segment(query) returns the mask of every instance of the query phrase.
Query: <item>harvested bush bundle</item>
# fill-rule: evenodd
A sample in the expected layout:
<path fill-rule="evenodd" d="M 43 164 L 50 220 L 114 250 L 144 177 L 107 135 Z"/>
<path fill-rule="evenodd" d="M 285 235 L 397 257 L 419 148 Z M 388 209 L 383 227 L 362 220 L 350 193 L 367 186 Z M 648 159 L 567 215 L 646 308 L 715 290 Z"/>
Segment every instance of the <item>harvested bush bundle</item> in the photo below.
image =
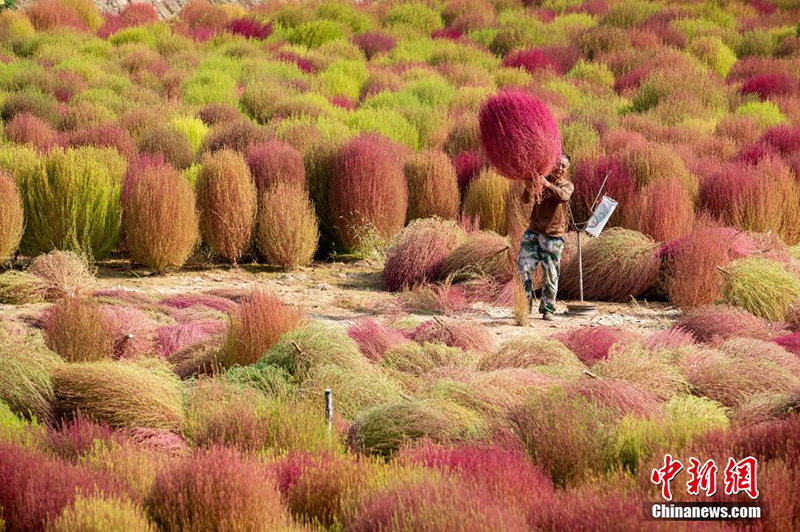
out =
<path fill-rule="evenodd" d="M 784 319 L 788 306 L 800 296 L 800 277 L 785 270 L 780 263 L 760 258 L 747 258 L 732 262 L 726 268 L 727 273 L 724 277 L 724 284 L 722 288 L 722 295 L 729 304 L 743 308 L 755 315 L 773 321 L 780 321 Z"/>
<path fill-rule="evenodd" d="M 418 343 L 437 342 L 466 351 L 473 351 L 477 353 L 488 353 L 493 348 L 493 341 L 488 331 L 484 326 L 466 321 L 445 321 L 438 319 L 432 319 L 424 322 L 411 331 L 410 338 Z"/>
<path fill-rule="evenodd" d="M 46 292 L 45 288 L 37 277 L 29 273 L 15 270 L 10 270 L 0 275 L 0 304 L 21 305 L 32 303 L 39 303 L 45 301 L 44 296 Z"/>
<path fill-rule="evenodd" d="M 317 248 L 319 237 L 319 229 L 315 211 L 305 187 L 279 182 L 261 192 L 257 216 L 256 243 L 259 251 L 270 264 L 286 268 L 292 268 L 299 265 L 303 266 L 311 263 Z"/>
<path fill-rule="evenodd" d="M 638 342 L 624 347 L 619 346 L 611 350 L 607 359 L 597 363 L 593 368 L 602 377 L 622 380 L 633 383 L 653 393 L 661 400 L 667 400 L 675 395 L 688 391 L 688 383 L 672 360 L 670 353 L 666 351 L 654 352 L 646 350 Z"/>
<path fill-rule="evenodd" d="M 612 345 L 626 346 L 639 340 L 640 334 L 620 328 L 600 325 L 596 327 L 581 327 L 572 329 L 554 334 L 550 337 L 561 342 L 576 355 L 579 360 L 588 366 L 592 365 L 596 362 L 607 359 Z"/>
<path fill-rule="evenodd" d="M 796 333 L 789 334 L 773 339 L 773 343 L 774 342 L 779 345 L 786 350 L 800 357 L 800 332 L 794 332 Z"/>
<path fill-rule="evenodd" d="M 762 339 L 768 339 L 774 331 L 765 319 L 755 316 L 742 309 L 723 305 L 714 305 L 699 308 L 687 313 L 676 322 L 676 326 L 680 327 L 691 333 L 700 342 L 717 344 L 731 337 L 740 337 Z"/>
<path fill-rule="evenodd" d="M 620 228 L 613 228 L 606 231 L 597 239 L 592 241 L 583 248 L 584 299 L 591 300 L 625 302 L 645 294 L 655 283 L 660 273 L 661 265 L 657 243 L 638 232 Z M 578 260 L 573 260 L 564 267 L 561 273 L 559 290 L 565 298 L 578 298 L 579 292 Z"/>
<path fill-rule="evenodd" d="M 95 284 L 94 270 L 89 264 L 86 257 L 70 251 L 53 251 L 46 254 L 37 256 L 28 268 L 28 273 L 35 275 L 45 290 L 45 298 L 51 301 L 55 301 L 64 297 L 75 296 L 81 291 L 90 289 Z"/>
<path fill-rule="evenodd" d="M 404 171 L 408 184 L 408 203 L 407 220 L 412 220 L 437 216 L 446 220 L 452 220 L 457 217 L 459 206 L 459 195 L 457 179 L 454 167 L 449 158 L 444 152 L 430 150 L 415 154 L 405 165 Z"/>
<path fill-rule="evenodd" d="M 359 351 L 356 343 L 348 337 L 345 331 L 336 327 L 315 322 L 310 322 L 282 336 L 278 341 L 264 356 L 258 363 L 274 365 L 284 368 L 299 381 L 302 381 L 311 369 L 316 366 L 331 364 L 351 369 L 372 368 Z"/>
<path fill-rule="evenodd" d="M 694 394 L 710 398 L 729 408 L 737 408 L 755 395 L 768 392 L 775 394 L 787 392 L 792 393 L 800 389 L 800 378 L 771 360 L 749 357 L 738 357 L 712 349 L 692 349 L 683 355 L 678 362 L 682 372 L 691 386 Z"/>
<path fill-rule="evenodd" d="M 173 325 L 166 325 L 159 327 L 155 330 L 155 346 L 159 354 L 163 357 L 168 357 L 174 353 L 186 347 L 196 343 L 209 337 L 224 332 L 226 325 L 222 320 L 199 320 L 197 321 L 190 321 Z"/>
<path fill-rule="evenodd" d="M 447 367 L 457 367 L 474 368 L 477 363 L 477 354 L 473 352 L 465 352 L 460 349 L 434 343 L 405 343 L 388 348 L 381 361 L 382 366 L 418 377 L 423 377 L 436 368 Z"/>
<path fill-rule="evenodd" d="M 511 414 L 511 422 L 534 462 L 549 471 L 556 486 L 565 486 L 592 473 L 603 473 L 608 463 L 607 457 L 610 453 L 615 414 L 602 406 L 579 395 L 569 397 L 560 387 L 553 387 L 546 392 L 533 394 L 526 403 Z"/>
<path fill-rule="evenodd" d="M 502 91 L 484 102 L 480 109 L 479 118 L 482 145 L 489 160 L 499 173 L 510 179 L 529 180 L 534 184 L 534 199 L 541 193 L 541 185 L 537 178 L 546 175 L 551 171 L 562 151 L 561 140 L 556 123 L 546 105 L 541 101 L 521 91 Z"/>
<path fill-rule="evenodd" d="M 259 360 L 278 340 L 281 335 L 296 328 L 301 322 L 303 318 L 302 312 L 295 308 L 284 304 L 280 299 L 264 290 L 256 288 L 231 314 L 226 346 L 220 354 L 220 363 L 225 367 L 251 364 Z"/>
<path fill-rule="evenodd" d="M 291 519 L 281 500 L 274 478 L 265 466 L 255 459 L 243 457 L 236 451 L 220 447 L 198 451 L 174 464 L 158 474 L 152 489 L 145 502 L 148 513 L 160 530 L 171 532 L 187 530 L 282 530 L 290 528 Z"/>
<path fill-rule="evenodd" d="M 197 375 L 214 374 L 221 366 L 218 360 L 225 343 L 225 337 L 221 334 L 210 336 L 190 344 L 169 355 L 166 359 L 172 367 L 175 374 L 182 379 L 187 379 Z"/>
<path fill-rule="evenodd" d="M 390 456 L 406 443 L 424 438 L 437 442 L 465 441 L 479 439 L 485 432 L 484 422 L 479 415 L 445 401 L 415 400 L 403 400 L 377 406 L 369 411 L 351 426 L 348 433 L 348 443 L 354 450 L 386 457 Z"/>
<path fill-rule="evenodd" d="M 723 352 L 738 359 L 747 360 L 756 359 L 760 361 L 769 361 L 785 369 L 800 378 L 800 359 L 799 359 L 776 342 L 770 342 L 756 339 L 740 338 L 731 338 L 718 347 Z"/>
<path fill-rule="evenodd" d="M 200 228 L 204 241 L 219 255 L 235 264 L 250 248 L 256 219 L 257 201 L 257 194 L 246 163 L 241 155 L 229 150 L 222 150 L 204 157 L 198 179 L 197 188 L 198 204 L 200 211 Z"/>
<path fill-rule="evenodd" d="M 78 530 L 86 532 L 123 531 L 136 532 L 154 532 L 154 528 L 149 522 L 141 508 L 128 500 L 105 496 L 97 496 L 93 497 L 77 496 L 71 506 L 65 507 L 61 513 L 53 522 L 49 529 L 53 532 L 74 532 Z"/>
<path fill-rule="evenodd" d="M 471 181 L 465 196 L 463 206 L 463 212 L 469 216 L 479 218 L 481 228 L 503 235 L 507 234 L 507 208 L 506 203 L 509 192 L 510 182 L 492 170 L 485 170 L 476 178 Z"/>
<path fill-rule="evenodd" d="M 328 189 L 328 206 L 333 226 L 341 243 L 348 252 L 355 252 L 363 247 L 365 239 L 369 238 L 372 231 L 379 239 L 390 240 L 401 230 L 405 222 L 408 200 L 408 192 L 402 165 L 388 140 L 375 134 L 362 134 L 344 145 L 336 158 Z"/>
<path fill-rule="evenodd" d="M 73 297 L 67 296 L 56 303 L 49 309 L 45 318 L 44 332 L 47 346 L 68 362 L 84 362 L 100 360 L 114 356 L 115 336 L 111 321 L 101 307 L 91 300 L 78 296 Z"/>
<path fill-rule="evenodd" d="M 98 361 L 100 362 L 64 364 L 55 369 L 52 376 L 57 414 L 69 418 L 81 414 L 100 423 L 105 423 L 114 428 L 144 427 L 180 431 L 184 422 L 183 400 L 180 383 L 169 367 L 155 361 L 126 362 Z"/>
<path fill-rule="evenodd" d="M 306 188 L 306 179 L 302 156 L 295 148 L 284 142 L 274 140 L 265 143 L 253 144 L 247 148 L 246 157 L 252 176 L 260 195 L 271 186 L 280 183 Z"/>
<path fill-rule="evenodd" d="M 640 342 L 643 348 L 653 351 L 668 349 L 674 349 L 683 347 L 696 345 L 696 340 L 694 335 L 683 327 L 674 326 L 668 329 L 657 331 L 652 333 Z"/>
<path fill-rule="evenodd" d="M 64 151 L 53 150 L 38 160 L 36 166 L 28 171 L 21 171 L 16 177 L 19 184 L 26 215 L 25 228 L 20 250 L 27 255 L 35 255 L 55 249 L 81 251 L 97 259 L 106 257 L 116 245 L 120 233 L 121 213 L 119 198 L 125 166 L 125 160 L 112 149 L 78 148 Z"/>
<path fill-rule="evenodd" d="M 291 383 L 292 377 L 285 369 L 264 364 L 265 365 L 237 366 L 225 371 L 225 380 L 227 384 L 249 388 L 263 393 L 266 397 L 283 399 L 297 393 L 296 386 Z"/>
<path fill-rule="evenodd" d="M 354 340 L 358 345 L 361 352 L 368 360 L 375 362 L 379 362 L 388 348 L 400 344 L 405 343 L 410 341 L 403 333 L 379 323 L 372 319 L 366 318 L 358 321 L 347 330 L 348 336 Z"/>
<path fill-rule="evenodd" d="M 106 323 L 114 339 L 113 350 L 114 359 L 127 358 L 133 358 L 153 355 L 156 351 L 154 339 L 156 324 L 145 312 L 134 307 L 123 305 L 105 305 L 102 310 L 106 317 Z"/>
<path fill-rule="evenodd" d="M 468 234 L 464 242 L 454 249 L 445 259 L 439 275 L 441 279 L 450 278 L 455 282 L 465 281 L 486 275 L 490 276 L 503 285 L 512 279 L 514 269 L 512 259 L 510 255 L 510 246 L 505 238 L 495 233 L 488 231 L 479 231 Z"/>
<path fill-rule="evenodd" d="M 506 368 L 525 368 L 541 366 L 553 366 L 561 369 L 579 372 L 587 367 L 560 341 L 537 337 L 533 335 L 520 335 L 501 344 L 496 352 L 485 356 L 479 363 L 479 370 L 484 371 L 489 371 Z"/>
<path fill-rule="evenodd" d="M 135 261 L 161 272 L 169 269 L 180 268 L 188 259 L 199 239 L 199 222 L 195 204 L 195 196 L 190 183 L 169 165 L 147 166 L 138 172 L 127 174 L 122 196 L 123 214 L 123 228 L 126 246 Z"/>
<path fill-rule="evenodd" d="M 7 259 L 16 251 L 20 243 L 23 233 L 23 223 L 24 217 L 23 206 L 19 191 L 13 177 L 3 171 L 0 171 L 0 196 L 4 199 L 0 204 L 0 261 Z"/>
<path fill-rule="evenodd" d="M 54 396 L 50 377 L 52 372 L 61 361 L 58 356 L 49 351 L 43 344 L 40 338 L 30 337 L 13 338 L 0 327 L 0 360 L 3 370 L 0 374 L 0 400 L 10 407 L 12 411 L 22 416 L 33 417 L 42 422 L 52 422 Z"/>
<path fill-rule="evenodd" d="M 720 297 L 719 289 L 722 279 L 718 267 L 724 267 L 731 259 L 730 242 L 727 228 L 702 227 L 678 240 L 669 257 L 669 298 L 681 309 L 688 310 L 713 303 Z"/>
<path fill-rule="evenodd" d="M 399 233 L 387 254 L 383 271 L 383 279 L 387 290 L 394 291 L 419 284 L 433 281 L 439 278 L 444 261 L 448 256 L 465 238 L 465 233 L 455 222 L 442 220 L 438 218 L 431 218 L 413 221 Z"/>

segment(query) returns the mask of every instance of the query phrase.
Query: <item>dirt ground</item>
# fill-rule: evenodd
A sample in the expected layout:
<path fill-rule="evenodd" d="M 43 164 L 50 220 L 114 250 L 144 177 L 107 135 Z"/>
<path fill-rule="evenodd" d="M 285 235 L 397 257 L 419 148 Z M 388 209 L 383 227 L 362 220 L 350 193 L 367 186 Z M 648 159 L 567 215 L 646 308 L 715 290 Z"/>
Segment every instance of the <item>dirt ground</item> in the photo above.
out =
<path fill-rule="evenodd" d="M 381 291 L 381 272 L 379 264 L 364 262 L 322 262 L 287 273 L 249 265 L 237 268 L 192 269 L 164 275 L 154 275 L 150 271 L 130 269 L 127 262 L 102 264 L 98 271 L 96 290 L 132 290 L 155 298 L 184 293 L 196 293 L 211 290 L 247 291 L 261 284 L 281 297 L 285 302 L 297 305 L 308 315 L 316 319 L 346 324 L 363 317 L 382 317 L 415 316 L 421 319 L 429 318 L 431 314 L 408 312 L 402 305 L 401 296 Z M 545 334 L 566 328 L 608 325 L 646 332 L 669 327 L 679 312 L 668 303 L 639 302 L 626 304 L 612 303 L 599 303 L 596 315 L 585 317 L 565 316 L 566 306 L 564 302 L 558 302 L 558 313 L 554 321 L 546 322 L 535 316 L 531 317 L 529 327 L 515 326 L 510 308 L 478 303 L 471 306 L 467 311 L 454 314 L 451 318 L 475 320 L 486 326 L 498 341 L 523 333 L 538 332 Z M 47 305 L 28 305 L 18 306 L 0 305 L 0 315 L 11 318 L 34 314 Z"/>

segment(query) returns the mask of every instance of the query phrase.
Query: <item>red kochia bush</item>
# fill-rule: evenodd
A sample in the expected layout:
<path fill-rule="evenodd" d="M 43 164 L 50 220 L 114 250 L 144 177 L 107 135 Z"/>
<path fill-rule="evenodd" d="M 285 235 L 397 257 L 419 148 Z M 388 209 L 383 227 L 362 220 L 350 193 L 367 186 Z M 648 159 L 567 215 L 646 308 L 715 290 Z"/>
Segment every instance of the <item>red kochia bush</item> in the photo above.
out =
<path fill-rule="evenodd" d="M 480 530 L 500 530 L 512 532 L 528 530 L 522 513 L 516 507 L 508 507 L 485 490 L 454 479 L 443 479 L 401 483 L 379 492 L 367 500 L 363 506 L 356 511 L 347 524 L 347 530 L 354 532 L 383 531 L 410 531 L 415 530 L 465 532 Z"/>
<path fill-rule="evenodd" d="M 47 522 L 52 522 L 64 508 L 71 504 L 79 492 L 84 496 L 89 497 L 100 492 L 110 495 L 122 495 L 123 489 L 106 474 L 69 464 L 54 458 L 46 453 L 0 442 L 0 505 L 3 509 L 3 518 L 7 531 L 35 532 L 44 530 Z"/>
<path fill-rule="evenodd" d="M 24 215 L 23 206 L 19 191 L 13 177 L 5 172 L 0 171 L 0 198 L 4 198 L 0 203 L 0 261 L 4 260 L 14 253 L 19 245 L 22 237 L 24 225 Z"/>
<path fill-rule="evenodd" d="M 79 15 L 75 10 L 58 0 L 39 0 L 28 7 L 25 14 L 37 30 L 44 31 L 58 27 L 67 27 L 82 31 L 88 30 L 86 23 L 81 19 Z"/>
<path fill-rule="evenodd" d="M 404 226 L 408 201 L 408 192 L 402 165 L 386 139 L 374 134 L 362 134 L 348 142 L 340 151 L 335 161 L 328 192 L 328 205 L 333 224 L 341 243 L 347 251 L 354 252 L 362 246 L 364 238 L 374 231 L 380 237 L 387 240 L 393 238 Z"/>
<path fill-rule="evenodd" d="M 454 156 L 453 164 L 456 170 L 458 186 L 461 196 L 465 194 L 470 182 L 479 175 L 486 165 L 478 152 L 460 152 Z"/>
<path fill-rule="evenodd" d="M 398 344 L 404 343 L 410 341 L 401 332 L 383 325 L 372 319 L 367 318 L 358 321 L 348 329 L 348 336 L 356 341 L 362 354 L 367 358 L 374 362 L 380 362 L 386 350 L 391 347 Z"/>
<path fill-rule="evenodd" d="M 588 366 L 592 366 L 596 362 L 607 358 L 610 349 L 613 345 L 624 346 L 632 343 L 641 338 L 639 334 L 619 328 L 607 326 L 599 326 L 595 327 L 581 327 L 572 329 L 554 334 L 552 338 L 559 340 L 576 355 L 578 359 Z"/>
<path fill-rule="evenodd" d="M 619 157 L 609 156 L 602 156 L 596 159 L 582 161 L 577 165 L 573 176 L 574 190 L 572 204 L 575 215 L 580 220 L 586 220 L 591 214 L 591 207 L 599 191 L 604 179 L 608 176 L 603 193 L 615 199 L 622 205 L 629 205 L 635 193 L 635 183 L 628 170 Z M 610 226 L 616 225 L 621 217 L 619 210 L 613 214 L 609 222 Z"/>
<path fill-rule="evenodd" d="M 487 100 L 481 107 L 479 115 L 479 122 L 481 141 L 487 156 L 498 172 L 511 179 L 533 180 L 537 198 L 541 186 L 535 178 L 548 174 L 557 161 L 561 153 L 561 138 L 556 124 L 547 106 L 541 101 L 521 91 L 503 91 Z"/>
<path fill-rule="evenodd" d="M 126 236 L 126 245 L 135 261 L 148 267 L 161 271 L 181 267 L 189 257 L 198 241 L 199 235 L 198 217 L 195 205 L 195 197 L 191 184 L 180 174 L 168 165 L 153 165 L 135 173 L 129 173 L 126 177 L 125 192 L 122 196 L 123 212 L 123 230 Z"/>
<path fill-rule="evenodd" d="M 301 321 L 303 316 L 300 310 L 286 305 L 278 298 L 261 289 L 255 289 L 248 297 L 243 300 L 238 308 L 231 313 L 227 343 L 220 356 L 220 363 L 229 368 L 235 364 L 244 365 L 251 364 L 257 361 L 268 349 L 274 345 L 282 334 L 295 328 Z"/>
<path fill-rule="evenodd" d="M 180 460 L 158 474 L 145 504 L 148 514 L 160 529 L 168 532 L 190 530 L 204 531 L 219 530 L 279 530 L 289 526 L 290 520 L 277 489 L 274 477 L 268 469 L 257 460 L 244 457 L 234 450 L 223 448 L 211 448 Z"/>
<path fill-rule="evenodd" d="M 153 6 L 148 3 L 132 3 L 127 5 L 117 14 L 106 14 L 106 19 L 104 23 L 98 30 L 97 35 L 102 38 L 106 38 L 122 29 L 158 21 L 158 14 Z"/>
<path fill-rule="evenodd" d="M 669 295 L 672 302 L 680 308 L 686 310 L 713 303 L 720 297 L 719 287 L 722 275 L 717 268 L 725 266 L 731 259 L 730 252 L 731 236 L 727 228 L 701 227 L 679 240 L 669 257 Z"/>
<path fill-rule="evenodd" d="M 65 421 L 57 427 L 47 427 L 47 439 L 48 447 L 60 458 L 73 462 L 77 462 L 79 458 L 94 449 L 96 442 L 111 443 L 121 443 L 121 438 L 108 425 L 96 423 L 79 414 L 73 419 Z"/>
<path fill-rule="evenodd" d="M 739 91 L 742 94 L 756 94 L 763 101 L 775 96 L 783 96 L 791 94 L 797 91 L 798 85 L 797 81 L 792 77 L 787 74 L 779 72 L 757 75 L 746 80 L 742 85 Z"/>
<path fill-rule="evenodd" d="M 39 150 L 47 150 L 59 144 L 59 134 L 45 121 L 29 113 L 19 113 L 5 126 L 5 132 L 9 141 L 19 144 L 29 144 Z"/>
<path fill-rule="evenodd" d="M 200 228 L 204 241 L 217 253 L 226 260 L 236 263 L 250 248 L 256 219 L 257 193 L 245 160 L 240 154 L 229 150 L 222 150 L 204 157 L 196 186 L 200 213 Z"/>
<path fill-rule="evenodd" d="M 508 54 L 503 60 L 503 66 L 515 68 L 523 68 L 529 72 L 534 73 L 540 70 L 549 68 L 560 74 L 566 73 L 577 61 L 580 55 L 577 49 L 570 47 L 547 47 L 521 50 Z"/>
<path fill-rule="evenodd" d="M 110 124 L 102 124 L 100 125 L 95 125 L 72 132 L 69 137 L 69 144 L 74 147 L 81 146 L 108 147 L 116 149 L 118 153 L 130 161 L 136 156 L 137 149 L 135 144 L 128 131 L 116 125 Z"/>
<path fill-rule="evenodd" d="M 197 115 L 206 125 L 211 126 L 243 119 L 243 117 L 239 110 L 229 104 L 213 103 L 205 106 L 198 111 Z"/>
<path fill-rule="evenodd" d="M 788 351 L 800 356 L 800 332 L 796 332 L 791 334 L 785 335 L 774 339 L 773 341 Z"/>
<path fill-rule="evenodd" d="M 381 52 L 387 52 L 393 49 L 396 43 L 396 39 L 384 33 L 372 32 L 366 32 L 353 36 L 351 40 L 363 51 L 368 61 Z"/>
<path fill-rule="evenodd" d="M 757 317 L 742 309 L 719 305 L 698 308 L 688 313 L 678 320 L 676 325 L 692 333 L 698 341 L 709 343 L 720 343 L 732 337 L 740 337 L 768 340 L 772 332 L 768 322 L 762 318 Z"/>
<path fill-rule="evenodd" d="M 155 331 L 155 343 L 158 354 L 167 357 L 171 354 L 215 334 L 223 332 L 225 328 L 224 322 L 219 320 L 202 320 L 183 323 L 173 325 L 166 325 L 159 328 Z"/>
<path fill-rule="evenodd" d="M 279 182 L 304 188 L 306 184 L 305 172 L 301 153 L 288 144 L 277 140 L 250 145 L 246 151 L 246 159 L 258 192 L 263 192 L 269 186 Z"/>
<path fill-rule="evenodd" d="M 421 344 L 428 343 L 442 343 L 448 346 L 459 348 L 465 351 L 472 351 L 483 354 L 489 353 L 493 347 L 493 341 L 487 329 L 482 325 L 465 321 L 458 321 L 428 320 L 416 327 L 410 334 L 411 339 Z"/>
<path fill-rule="evenodd" d="M 694 223 L 694 206 L 689 194 L 681 183 L 676 178 L 666 177 L 644 187 L 639 193 L 635 195 L 631 204 L 624 209 L 624 226 L 638 231 L 649 236 L 657 241 L 667 241 L 686 234 L 691 230 Z"/>
<path fill-rule="evenodd" d="M 246 18 L 242 18 L 229 22 L 226 27 L 226 30 L 236 35 L 239 35 L 246 38 L 251 38 L 259 40 L 264 40 L 272 33 L 273 28 L 271 23 L 264 23 L 254 19 Z"/>

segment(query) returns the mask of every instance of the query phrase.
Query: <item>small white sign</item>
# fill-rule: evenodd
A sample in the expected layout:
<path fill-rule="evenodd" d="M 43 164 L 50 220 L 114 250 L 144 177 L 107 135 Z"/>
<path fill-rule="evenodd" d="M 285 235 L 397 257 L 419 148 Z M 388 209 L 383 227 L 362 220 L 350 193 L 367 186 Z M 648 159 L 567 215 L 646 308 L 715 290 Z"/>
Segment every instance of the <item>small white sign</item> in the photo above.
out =
<path fill-rule="evenodd" d="M 606 224 L 618 205 L 618 202 L 611 198 L 604 195 L 588 222 L 585 232 L 595 237 L 599 237 L 599 236 Z"/>

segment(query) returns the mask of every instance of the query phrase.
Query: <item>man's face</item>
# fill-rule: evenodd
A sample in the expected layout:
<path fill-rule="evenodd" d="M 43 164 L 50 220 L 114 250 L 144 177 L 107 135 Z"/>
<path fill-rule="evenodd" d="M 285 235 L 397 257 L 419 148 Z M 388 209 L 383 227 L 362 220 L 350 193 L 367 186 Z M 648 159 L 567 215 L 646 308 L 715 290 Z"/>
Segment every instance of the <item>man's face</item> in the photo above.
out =
<path fill-rule="evenodd" d="M 562 156 L 557 163 L 554 169 L 553 168 L 552 175 L 555 177 L 560 177 L 564 175 L 568 169 L 570 165 L 569 161 L 566 157 Z"/>

